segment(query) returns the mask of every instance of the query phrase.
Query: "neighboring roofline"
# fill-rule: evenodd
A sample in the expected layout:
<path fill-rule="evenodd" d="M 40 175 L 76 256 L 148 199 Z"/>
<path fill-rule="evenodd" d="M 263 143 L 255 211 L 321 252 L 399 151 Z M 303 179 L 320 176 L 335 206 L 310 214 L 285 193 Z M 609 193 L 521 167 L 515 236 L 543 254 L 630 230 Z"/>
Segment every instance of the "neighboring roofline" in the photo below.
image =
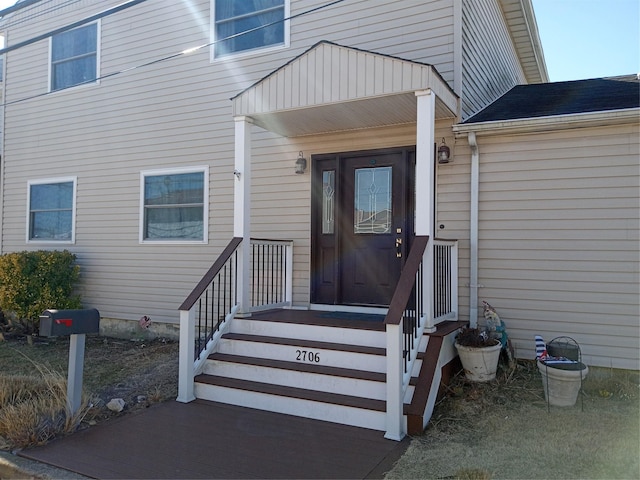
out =
<path fill-rule="evenodd" d="M 640 122 L 640 108 L 623 109 L 607 111 L 589 112 L 541 117 L 483 122 L 453 125 L 452 129 L 456 136 L 473 132 L 478 136 L 498 135 L 508 133 L 525 133 L 551 131 L 578 128 L 613 125 L 627 123 Z"/>
<path fill-rule="evenodd" d="M 536 78 L 531 77 L 535 73 L 523 68 L 528 83 L 549 83 L 549 78 L 544 55 L 532 2 L 532 0 L 500 0 L 501 6 L 507 27 L 509 31 L 521 64 L 526 63 L 523 55 L 530 47 L 537 66 Z M 519 18 L 510 18 L 506 13 L 510 8 L 514 8 Z M 522 32 L 522 24 L 520 20 L 523 22 L 527 33 L 524 37 L 519 33 Z"/>

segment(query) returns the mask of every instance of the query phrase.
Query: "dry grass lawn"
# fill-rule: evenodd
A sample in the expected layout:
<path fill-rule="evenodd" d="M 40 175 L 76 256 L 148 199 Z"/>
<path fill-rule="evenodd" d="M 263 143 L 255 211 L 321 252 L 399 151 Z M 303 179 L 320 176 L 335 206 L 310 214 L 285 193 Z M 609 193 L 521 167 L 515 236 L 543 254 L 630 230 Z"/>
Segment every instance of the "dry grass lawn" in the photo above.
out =
<path fill-rule="evenodd" d="M 83 428 L 132 411 L 146 407 L 153 403 L 176 398 L 177 387 L 178 343 L 161 339 L 139 339 L 134 341 L 87 335 L 84 362 L 84 406 L 74 418 L 66 410 L 66 382 L 68 366 L 69 338 L 40 339 L 30 346 L 22 337 L 0 342 L 0 449 L 11 450 L 45 443 L 53 437 L 74 432 L 76 427 Z M 111 398 L 123 398 L 126 407 L 122 413 L 114 413 L 105 407 Z"/>
<path fill-rule="evenodd" d="M 462 375 L 455 378 L 446 398 L 437 405 L 430 424 L 424 434 L 413 438 L 407 452 L 387 475 L 389 479 L 443 478 L 494 479 L 640 479 L 640 458 L 639 389 L 637 373 L 592 368 L 583 385 L 585 393 L 573 407 L 547 407 L 540 376 L 534 362 L 521 362 L 513 375 L 503 371 L 496 381 L 486 384 L 468 383 Z"/>
<path fill-rule="evenodd" d="M 89 409 L 86 400 L 77 412 L 71 413 L 67 407 L 66 390 L 66 379 L 56 372 L 46 371 L 41 370 L 42 376 L 14 375 L 0 374 L 0 449 L 21 448 L 34 445 L 41 445 L 58 435 L 73 433 Z"/>

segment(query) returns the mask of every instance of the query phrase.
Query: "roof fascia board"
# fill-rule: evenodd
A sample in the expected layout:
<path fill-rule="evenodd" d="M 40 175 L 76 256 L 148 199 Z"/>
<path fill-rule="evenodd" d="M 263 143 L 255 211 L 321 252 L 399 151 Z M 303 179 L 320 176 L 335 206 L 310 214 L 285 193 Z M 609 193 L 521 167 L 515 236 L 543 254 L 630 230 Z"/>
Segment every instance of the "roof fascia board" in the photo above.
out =
<path fill-rule="evenodd" d="M 506 133 L 522 133 L 541 132 L 553 130 L 602 126 L 636 122 L 640 121 L 640 107 L 620 110 L 602 112 L 591 112 L 511 120 L 505 120 L 464 124 L 456 124 L 452 128 L 455 135 L 465 135 L 470 132 L 474 132 L 478 136 L 500 135 Z"/>
<path fill-rule="evenodd" d="M 541 83 L 545 83 L 549 82 L 549 78 L 539 33 L 537 26 L 537 22 L 532 4 L 532 0 L 521 0 L 522 7 L 526 24 L 533 50 L 540 73 L 541 77 Z"/>
<path fill-rule="evenodd" d="M 521 64 L 523 65 L 522 49 L 523 41 L 518 41 L 518 38 L 523 38 L 524 42 L 531 48 L 537 67 L 537 71 L 535 76 L 531 70 L 523 67 L 524 73 L 528 83 L 545 83 L 549 82 L 549 78 L 547 69 L 532 2 L 532 0 L 498 0 L 505 19 L 505 24 L 509 31 Z M 519 35 L 520 26 L 518 21 L 522 21 L 526 30 L 526 35 L 524 38 Z M 509 19 L 506 12 L 511 9 L 519 17 L 517 20 Z"/>

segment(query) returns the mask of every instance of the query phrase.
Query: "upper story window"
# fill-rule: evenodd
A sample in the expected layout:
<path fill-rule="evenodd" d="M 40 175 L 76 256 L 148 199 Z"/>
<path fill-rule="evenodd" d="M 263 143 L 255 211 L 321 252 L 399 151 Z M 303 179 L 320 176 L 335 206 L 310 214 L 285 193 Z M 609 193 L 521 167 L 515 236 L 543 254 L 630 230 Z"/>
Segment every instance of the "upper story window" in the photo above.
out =
<path fill-rule="evenodd" d="M 206 242 L 208 227 L 208 167 L 201 167 L 192 169 L 179 169 L 145 172 L 141 172 L 141 189 L 142 193 L 141 206 L 141 225 L 140 238 L 141 242 L 150 241 L 169 241 Z"/>
<path fill-rule="evenodd" d="M 58 90 L 97 80 L 98 34 L 98 24 L 94 23 L 55 35 L 51 39 L 51 90 Z"/>
<path fill-rule="evenodd" d="M 76 177 L 30 181 L 28 185 L 28 216 L 27 241 L 47 241 L 73 243 L 75 236 L 74 223 L 75 211 Z"/>
<path fill-rule="evenodd" d="M 284 20 L 288 12 L 288 0 L 213 0 L 214 6 L 214 57 L 217 58 L 237 53 L 273 46 L 286 45 L 288 41 L 288 23 Z"/>

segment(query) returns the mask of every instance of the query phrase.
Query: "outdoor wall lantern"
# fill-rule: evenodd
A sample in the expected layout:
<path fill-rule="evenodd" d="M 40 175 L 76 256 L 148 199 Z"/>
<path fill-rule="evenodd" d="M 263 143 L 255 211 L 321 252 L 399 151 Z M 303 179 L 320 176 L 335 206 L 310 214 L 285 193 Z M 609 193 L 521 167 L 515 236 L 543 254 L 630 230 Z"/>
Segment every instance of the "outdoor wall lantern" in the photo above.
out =
<path fill-rule="evenodd" d="M 449 163 L 450 159 L 450 148 L 446 145 L 445 140 L 443 136 L 441 145 L 438 147 L 437 154 L 438 163 L 444 164 Z"/>
<path fill-rule="evenodd" d="M 300 151 L 299 156 L 296 160 L 295 165 L 295 173 L 298 174 L 304 174 L 306 170 L 307 166 L 307 161 L 305 157 L 304 159 L 303 153 L 304 152 Z"/>

